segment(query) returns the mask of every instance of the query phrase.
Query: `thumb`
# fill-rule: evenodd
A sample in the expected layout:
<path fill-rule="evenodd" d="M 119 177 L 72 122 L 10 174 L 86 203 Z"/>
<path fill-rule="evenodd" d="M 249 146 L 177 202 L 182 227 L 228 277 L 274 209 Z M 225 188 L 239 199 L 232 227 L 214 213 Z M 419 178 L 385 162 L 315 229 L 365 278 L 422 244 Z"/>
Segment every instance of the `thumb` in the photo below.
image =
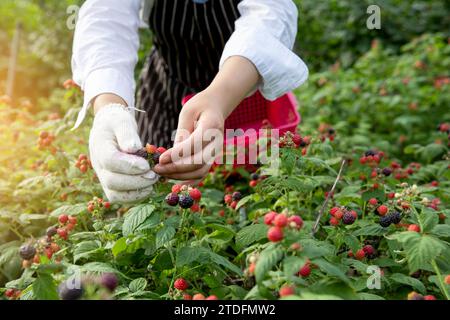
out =
<path fill-rule="evenodd" d="M 134 153 L 142 148 L 142 143 L 138 135 L 137 130 L 137 125 L 134 119 L 130 114 L 130 118 L 117 124 L 115 124 L 114 131 L 117 141 L 119 149 L 123 152 L 130 153 Z"/>

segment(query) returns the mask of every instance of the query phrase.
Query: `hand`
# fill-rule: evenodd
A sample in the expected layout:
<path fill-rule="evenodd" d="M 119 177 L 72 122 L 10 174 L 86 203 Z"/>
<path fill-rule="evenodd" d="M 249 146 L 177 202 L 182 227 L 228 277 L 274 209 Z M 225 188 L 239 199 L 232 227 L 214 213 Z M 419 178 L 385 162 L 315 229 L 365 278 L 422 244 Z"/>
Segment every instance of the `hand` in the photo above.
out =
<path fill-rule="evenodd" d="M 220 100 L 209 91 L 205 90 L 191 98 L 183 107 L 180 113 L 178 127 L 174 143 L 174 147 L 166 152 L 160 157 L 159 164 L 154 167 L 155 172 L 159 174 L 172 179 L 189 181 L 191 183 L 201 180 L 208 172 L 215 159 L 222 149 L 223 139 L 224 123 L 226 116 L 221 110 Z"/>
<path fill-rule="evenodd" d="M 132 202 L 143 199 L 151 193 L 153 184 L 158 180 L 158 176 L 151 170 L 147 161 L 140 156 L 131 155 L 143 147 L 137 133 L 137 125 L 132 111 L 126 109 L 123 105 L 117 104 L 107 104 L 97 111 L 90 134 L 89 143 L 90 155 L 93 167 L 98 177 L 108 199 L 112 202 Z"/>
<path fill-rule="evenodd" d="M 224 124 L 226 118 L 247 95 L 254 90 L 260 80 L 260 76 L 256 68 L 250 60 L 240 56 L 232 56 L 226 60 L 221 69 L 209 87 L 192 98 L 184 105 L 180 114 L 178 126 L 173 148 L 168 150 L 160 156 L 159 163 L 154 169 L 156 173 L 172 179 L 183 180 L 193 184 L 205 177 L 214 160 L 222 152 Z"/>

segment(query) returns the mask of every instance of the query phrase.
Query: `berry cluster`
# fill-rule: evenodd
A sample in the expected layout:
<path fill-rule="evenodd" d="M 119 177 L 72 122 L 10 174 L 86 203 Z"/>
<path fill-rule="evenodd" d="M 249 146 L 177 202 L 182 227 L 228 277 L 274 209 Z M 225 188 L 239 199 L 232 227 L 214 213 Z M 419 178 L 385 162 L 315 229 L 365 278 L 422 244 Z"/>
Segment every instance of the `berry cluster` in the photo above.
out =
<path fill-rule="evenodd" d="M 388 214 L 386 214 L 387 212 L 382 215 L 380 214 L 381 216 L 379 222 L 380 225 L 385 228 L 389 227 L 392 224 L 397 224 L 401 222 L 402 217 L 400 213 L 396 211 Z"/>
<path fill-rule="evenodd" d="M 330 224 L 334 226 L 340 225 L 339 224 L 341 220 L 344 224 L 349 225 L 353 224 L 356 220 L 358 216 L 357 212 L 353 210 L 350 210 L 344 207 L 332 207 L 329 212 L 331 216 L 330 219 Z"/>
<path fill-rule="evenodd" d="M 234 191 L 236 192 L 225 194 L 224 199 L 225 204 L 229 206 L 230 208 L 234 210 L 236 207 L 238 203 L 242 198 L 242 194 L 238 191 Z"/>
<path fill-rule="evenodd" d="M 75 164 L 75 167 L 79 169 L 81 173 L 85 173 L 89 170 L 87 169 L 92 169 L 92 165 L 90 159 L 84 154 L 80 154 Z"/>
<path fill-rule="evenodd" d="M 19 249 L 19 254 L 22 259 L 22 268 L 29 268 L 33 263 L 38 264 L 40 263 L 40 256 L 44 255 L 50 260 L 61 248 L 53 237 L 57 236 L 57 239 L 67 240 L 69 233 L 77 226 L 77 217 L 61 214 L 58 218 L 58 225 L 47 228 L 45 237 L 42 238 L 34 244 L 29 243 L 22 245 Z M 58 257 L 56 261 L 60 261 L 60 257 Z"/>
<path fill-rule="evenodd" d="M 288 217 L 286 213 L 279 213 L 273 211 L 267 212 L 264 217 L 264 223 L 270 227 L 267 233 L 267 238 L 272 242 L 278 242 L 284 239 L 284 228 L 289 227 L 295 230 L 300 230 L 303 225 L 303 221 L 301 217 L 297 215 L 292 215 Z"/>
<path fill-rule="evenodd" d="M 187 281 L 183 278 L 179 278 L 175 280 L 174 285 L 173 285 L 175 289 L 182 293 L 183 293 L 183 300 L 218 300 L 217 296 L 213 295 L 206 297 L 203 294 L 199 293 L 192 295 L 188 293 L 184 292 L 185 291 L 189 288 L 189 285 Z"/>
<path fill-rule="evenodd" d="M 151 167 L 152 167 L 159 163 L 159 159 L 161 155 L 165 152 L 166 152 L 166 148 L 162 147 L 157 147 L 153 145 L 149 144 L 146 145 L 146 146 L 135 153 L 135 155 L 141 157 L 145 159 L 149 162 L 150 166 Z"/>
<path fill-rule="evenodd" d="M 88 203 L 87 208 L 88 212 L 92 213 L 94 215 L 99 215 L 104 209 L 108 210 L 111 206 L 110 202 L 105 201 L 101 198 L 95 197 L 90 201 Z"/>
<path fill-rule="evenodd" d="M 318 130 L 321 134 L 320 138 L 323 143 L 328 137 L 329 141 L 333 141 L 335 141 L 334 140 L 336 136 L 336 131 L 330 124 L 322 123 L 319 126 Z"/>
<path fill-rule="evenodd" d="M 414 291 L 413 291 L 409 293 L 407 297 L 408 300 L 436 300 L 436 297 L 433 295 L 427 295 L 423 296 L 423 295 L 418 293 Z"/>
<path fill-rule="evenodd" d="M 115 290 L 119 283 L 119 279 L 117 278 L 116 274 L 112 273 L 104 273 L 100 276 L 89 276 L 83 277 L 79 286 L 75 286 L 67 281 L 62 281 L 58 287 L 59 296 L 61 300 L 77 300 L 83 297 L 84 293 L 88 291 L 90 295 L 97 294 L 97 299 L 105 300 L 110 298 L 111 293 Z M 85 289 L 89 287 L 89 290 Z"/>
<path fill-rule="evenodd" d="M 367 150 L 364 154 L 364 155 L 360 157 L 359 162 L 364 165 L 367 165 L 371 167 L 377 166 L 380 162 L 384 156 L 384 153 L 381 151 L 371 150 Z"/>
<path fill-rule="evenodd" d="M 4 293 L 6 297 L 10 300 L 12 300 L 19 299 L 21 294 L 21 290 L 20 290 L 13 288 L 8 288 Z"/>
<path fill-rule="evenodd" d="M 166 203 L 171 206 L 175 206 L 179 205 L 183 209 L 190 209 L 194 212 L 198 212 L 200 209 L 198 202 L 200 201 L 202 195 L 200 190 L 190 186 L 177 184 L 172 186 L 172 192 L 167 195 L 165 199 Z"/>
<path fill-rule="evenodd" d="M 368 244 L 369 245 L 362 246 L 364 247 L 360 249 L 355 252 L 355 254 L 351 249 L 348 253 L 348 257 L 353 257 L 358 260 L 362 260 L 367 257 L 367 258 L 371 258 L 375 257 L 376 252 L 373 246 Z"/>
<path fill-rule="evenodd" d="M 279 143 L 279 147 L 282 148 L 302 148 L 302 154 L 305 155 L 307 150 L 307 146 L 311 144 L 311 138 L 308 136 L 303 137 L 299 134 L 288 131 L 280 138 Z"/>
<path fill-rule="evenodd" d="M 52 134 L 46 131 L 42 131 L 41 133 L 40 131 L 39 137 L 37 142 L 39 150 L 44 150 L 46 149 L 50 150 L 53 154 L 56 153 L 56 148 L 52 145 L 56 137 Z"/>
<path fill-rule="evenodd" d="M 249 186 L 252 188 L 256 187 L 259 182 L 261 179 L 260 175 L 257 173 L 253 173 L 250 175 L 250 179 L 251 179 L 249 183 Z"/>

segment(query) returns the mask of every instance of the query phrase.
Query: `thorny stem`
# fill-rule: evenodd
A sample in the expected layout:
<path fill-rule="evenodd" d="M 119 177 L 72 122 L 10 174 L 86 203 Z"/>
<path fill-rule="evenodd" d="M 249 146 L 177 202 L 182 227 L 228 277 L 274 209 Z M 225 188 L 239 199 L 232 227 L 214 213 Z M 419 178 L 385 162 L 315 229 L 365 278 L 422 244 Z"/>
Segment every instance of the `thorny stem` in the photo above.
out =
<path fill-rule="evenodd" d="M 431 262 L 432 265 L 435 271 L 438 278 L 439 283 L 442 291 L 447 300 L 450 300 L 450 296 L 446 289 L 446 287 L 442 279 L 442 277 L 438 267 L 434 258 Z"/>
<path fill-rule="evenodd" d="M 318 229 L 320 221 L 323 215 L 325 209 L 329 201 L 329 200 L 332 196 L 339 180 L 340 180 L 344 166 L 346 162 L 345 158 L 342 162 L 337 176 L 330 191 L 329 191 L 327 196 L 317 216 L 316 220 L 312 229 L 312 235 L 314 236 Z"/>

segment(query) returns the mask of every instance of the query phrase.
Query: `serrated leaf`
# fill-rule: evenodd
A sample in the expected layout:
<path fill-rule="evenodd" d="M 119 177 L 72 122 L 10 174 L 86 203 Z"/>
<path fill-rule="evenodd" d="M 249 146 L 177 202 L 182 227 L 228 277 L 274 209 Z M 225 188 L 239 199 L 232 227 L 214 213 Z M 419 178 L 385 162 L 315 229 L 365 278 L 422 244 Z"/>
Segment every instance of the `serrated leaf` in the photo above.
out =
<path fill-rule="evenodd" d="M 368 236 L 379 236 L 383 235 L 388 232 L 387 231 L 386 229 L 377 224 L 374 224 L 370 225 L 364 226 L 351 233 L 355 236 L 363 236 L 361 235 Z"/>
<path fill-rule="evenodd" d="M 143 204 L 135 207 L 129 210 L 126 215 L 122 228 L 123 236 L 127 236 L 134 233 L 134 232 L 140 225 L 144 223 L 144 221 L 152 215 L 155 209 L 155 206 L 147 204 Z"/>
<path fill-rule="evenodd" d="M 360 246 L 360 244 L 357 238 L 354 236 L 350 234 L 346 234 L 344 237 L 344 241 L 347 245 L 352 251 L 352 252 L 356 252 L 359 250 Z"/>
<path fill-rule="evenodd" d="M 269 271 L 280 261 L 284 254 L 282 249 L 276 246 L 272 245 L 264 249 L 261 253 L 256 264 L 255 273 L 256 280 L 258 283 L 262 281 L 266 275 L 268 271 Z"/>
<path fill-rule="evenodd" d="M 129 288 L 131 292 L 135 292 L 144 291 L 147 285 L 147 280 L 144 278 L 139 278 L 135 279 L 129 283 Z"/>
<path fill-rule="evenodd" d="M 444 237 L 445 238 L 450 237 L 450 225 L 446 224 L 439 224 L 441 225 L 436 225 L 430 232 L 440 237 Z"/>
<path fill-rule="evenodd" d="M 429 269 L 430 262 L 439 256 L 441 252 L 448 249 L 448 245 L 446 243 L 431 235 L 426 235 L 415 232 L 408 231 L 394 234 L 389 238 L 399 241 L 403 246 L 410 271 L 414 272 L 420 269 Z"/>
<path fill-rule="evenodd" d="M 81 266 L 81 270 L 84 272 L 101 273 L 114 273 L 119 274 L 121 273 L 110 265 L 110 264 L 102 262 L 90 262 L 92 263 L 83 264 L 85 265 Z"/>
<path fill-rule="evenodd" d="M 122 252 L 126 250 L 127 246 L 127 242 L 125 237 L 122 237 L 115 242 L 112 248 L 112 254 L 116 257 Z"/>
<path fill-rule="evenodd" d="M 84 241 L 79 243 L 75 246 L 73 254 L 74 256 L 74 262 L 76 262 L 80 259 L 84 258 L 88 258 L 92 255 L 99 251 L 100 248 L 101 250 L 101 244 L 100 242 L 96 240 L 91 240 L 93 241 Z"/>
<path fill-rule="evenodd" d="M 417 279 L 398 273 L 393 273 L 388 279 L 401 284 L 405 284 L 410 286 L 417 290 L 421 293 L 424 294 L 426 293 L 426 289 L 422 282 Z"/>
<path fill-rule="evenodd" d="M 434 212 L 424 210 L 419 216 L 419 222 L 422 228 L 422 232 L 428 232 L 434 228 L 438 223 L 439 219 L 438 215 Z"/>
<path fill-rule="evenodd" d="M 58 300 L 58 295 L 56 285 L 53 278 L 51 274 L 43 273 L 39 273 L 37 279 L 33 283 L 32 287 L 33 289 L 33 296 L 38 300 Z"/>
<path fill-rule="evenodd" d="M 75 205 L 65 205 L 58 208 L 53 211 L 52 211 L 50 215 L 53 217 L 57 217 L 62 214 L 72 215 L 74 216 L 78 215 L 86 210 L 87 208 L 85 204 L 77 204 Z"/>
<path fill-rule="evenodd" d="M 295 256 L 291 256 L 286 258 L 283 260 L 283 270 L 286 277 L 288 279 L 292 278 L 300 269 L 306 263 L 307 259 L 306 257 L 302 256 L 301 257 Z"/>
<path fill-rule="evenodd" d="M 324 272 L 330 276 L 334 276 L 338 278 L 344 282 L 348 284 L 349 283 L 349 279 L 346 275 L 344 271 L 343 271 L 335 265 L 323 259 L 314 259 L 313 262 Z"/>
<path fill-rule="evenodd" d="M 156 244 L 156 248 L 160 248 L 161 247 L 168 242 L 175 236 L 176 230 L 171 226 L 164 226 L 157 232 L 156 237 L 156 241 L 155 239 Z"/>
<path fill-rule="evenodd" d="M 236 245 L 240 248 L 244 248 L 254 243 L 267 237 L 267 233 L 268 227 L 264 224 L 252 224 L 254 225 L 247 226 L 241 229 L 236 235 Z"/>

